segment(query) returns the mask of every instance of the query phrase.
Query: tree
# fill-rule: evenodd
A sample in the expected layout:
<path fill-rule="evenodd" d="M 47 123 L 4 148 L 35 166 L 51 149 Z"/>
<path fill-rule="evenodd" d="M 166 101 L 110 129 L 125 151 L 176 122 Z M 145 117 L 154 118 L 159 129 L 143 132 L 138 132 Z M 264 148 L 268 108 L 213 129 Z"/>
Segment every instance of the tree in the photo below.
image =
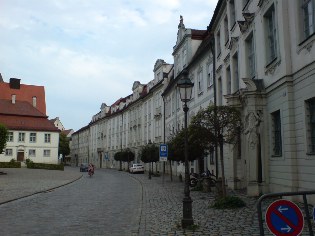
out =
<path fill-rule="evenodd" d="M 204 158 L 207 154 L 209 149 L 209 145 L 206 140 L 207 138 L 206 133 L 204 129 L 198 129 L 190 125 L 188 128 L 188 157 L 189 161 L 198 160 L 199 171 L 202 171 L 203 161 Z M 184 144 L 185 134 L 184 130 L 180 130 L 176 135 L 172 137 L 169 143 L 169 154 L 170 152 L 169 158 L 170 160 L 184 163 L 185 161 L 184 148 Z"/>
<path fill-rule="evenodd" d="M 140 156 L 141 161 L 145 163 L 152 163 L 153 166 L 153 162 L 158 162 L 159 160 L 159 147 L 154 144 L 147 144 L 142 148 Z"/>
<path fill-rule="evenodd" d="M 0 154 L 2 153 L 6 146 L 8 135 L 8 130 L 5 125 L 4 125 L 0 123 Z"/>
<path fill-rule="evenodd" d="M 115 160 L 120 162 L 120 169 L 119 169 L 121 172 L 122 168 L 122 158 L 123 156 L 121 151 L 118 151 L 120 152 L 116 152 L 114 155 L 114 158 Z"/>
<path fill-rule="evenodd" d="M 121 158 L 123 162 L 128 162 L 128 167 L 130 166 L 130 162 L 133 161 L 134 161 L 135 157 L 135 154 L 128 148 L 126 149 L 124 149 L 121 153 L 122 157 Z"/>
<path fill-rule="evenodd" d="M 191 128 L 197 132 L 202 132 L 205 137 L 207 137 L 208 145 L 210 147 L 219 144 L 220 150 L 221 173 L 222 177 L 222 193 L 223 197 L 226 197 L 225 180 L 224 166 L 223 155 L 223 147 L 224 143 L 233 144 L 237 143 L 239 141 L 237 138 L 239 133 L 242 129 L 240 112 L 236 108 L 229 106 L 214 106 L 210 105 L 205 109 L 199 111 L 193 118 L 191 124 Z"/>
<path fill-rule="evenodd" d="M 61 133 L 60 132 L 59 141 L 59 152 L 58 150 L 59 155 L 62 154 L 63 158 L 64 158 L 68 155 L 70 154 L 69 140 L 67 136 L 65 135 L 67 134 Z M 65 160 L 65 159 L 62 160 L 66 161 Z"/>

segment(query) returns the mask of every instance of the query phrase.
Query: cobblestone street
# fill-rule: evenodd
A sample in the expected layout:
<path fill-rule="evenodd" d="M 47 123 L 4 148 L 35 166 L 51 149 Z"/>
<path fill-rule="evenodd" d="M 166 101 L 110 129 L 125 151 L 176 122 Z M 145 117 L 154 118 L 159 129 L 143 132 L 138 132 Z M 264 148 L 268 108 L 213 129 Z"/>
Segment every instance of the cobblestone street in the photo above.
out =
<path fill-rule="evenodd" d="M 44 170 L 35 171 L 32 177 L 30 170 L 23 169 L 14 171 L 8 169 L 8 175 L 0 177 L 0 193 L 7 192 L 9 193 L 0 195 L 0 210 L 3 214 L 0 221 L 1 235 L 104 235 L 153 236 L 158 235 L 162 236 L 181 235 L 219 236 L 224 235 L 259 235 L 259 230 L 256 209 L 257 198 L 250 198 L 239 192 L 235 193 L 246 202 L 246 207 L 235 210 L 217 210 L 210 207 L 214 200 L 215 194 L 192 191 L 191 195 L 193 202 L 193 217 L 196 227 L 194 231 L 181 229 L 182 207 L 184 184 L 176 178 L 171 182 L 169 176 L 154 177 L 150 180 L 146 174 L 131 174 L 121 171 L 106 169 L 98 169 L 93 177 L 89 178 L 86 173 L 80 173 L 77 168 L 66 168 L 65 172 L 59 172 L 60 175 L 52 180 L 43 177 L 58 173 Z M 6 203 L 11 196 L 12 200 L 16 194 L 20 197 L 31 194 L 33 184 L 33 192 L 41 192 L 32 196 Z M 24 178 L 17 182 L 17 174 Z M 265 228 L 265 235 L 271 235 L 266 227 Z M 263 206 L 265 210 L 270 202 L 266 202 Z M 65 186 L 58 188 L 58 183 Z M 304 230 L 303 235 L 310 235 Z M 27 181 L 28 177 L 31 182 Z"/>

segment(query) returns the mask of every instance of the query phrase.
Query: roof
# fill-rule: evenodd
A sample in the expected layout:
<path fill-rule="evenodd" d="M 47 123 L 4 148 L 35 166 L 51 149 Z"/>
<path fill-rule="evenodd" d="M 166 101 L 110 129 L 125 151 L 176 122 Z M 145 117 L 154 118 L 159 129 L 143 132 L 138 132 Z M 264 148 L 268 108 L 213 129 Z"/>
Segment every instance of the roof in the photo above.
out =
<path fill-rule="evenodd" d="M 41 117 L 27 117 L 23 116 L 7 115 L 0 115 L 0 123 L 1 123 L 5 124 L 8 129 L 10 130 L 14 130 L 35 131 L 44 131 L 55 132 L 59 132 L 59 131 L 47 118 Z"/>
<path fill-rule="evenodd" d="M 36 97 L 36 106 L 38 110 L 44 114 L 46 114 L 46 113 L 45 90 L 43 86 L 38 86 L 21 84 L 19 89 L 16 89 L 10 88 L 10 83 L 2 82 L 0 84 L 0 99 L 4 99 L 11 100 L 13 94 L 17 95 L 16 96 L 16 101 L 26 101 L 30 103 L 31 105 L 33 102 L 33 97 Z"/>
<path fill-rule="evenodd" d="M 39 111 L 27 102 L 23 101 L 18 101 L 14 104 L 9 100 L 0 100 L 0 123 L 3 123 L 10 130 L 23 130 L 38 131 L 42 131 L 59 132 L 59 130 L 48 120 L 47 116 Z"/>
<path fill-rule="evenodd" d="M 24 101 L 16 101 L 15 104 L 11 104 L 13 103 L 9 100 L 4 100 L 0 99 L 0 115 L 3 114 L 10 115 L 27 116 L 42 117 L 47 118 L 47 116 L 35 108 L 29 103 Z"/>
<path fill-rule="evenodd" d="M 211 48 L 212 38 L 210 33 L 208 33 L 204 35 L 206 35 L 206 36 L 198 48 L 192 59 L 190 64 L 189 67 L 193 64 L 197 62 L 197 58 L 198 58 L 206 53 L 208 53 L 208 50 Z"/>
<path fill-rule="evenodd" d="M 191 38 L 194 39 L 199 40 L 203 40 L 205 38 L 207 31 L 208 30 L 201 30 L 191 29 Z"/>

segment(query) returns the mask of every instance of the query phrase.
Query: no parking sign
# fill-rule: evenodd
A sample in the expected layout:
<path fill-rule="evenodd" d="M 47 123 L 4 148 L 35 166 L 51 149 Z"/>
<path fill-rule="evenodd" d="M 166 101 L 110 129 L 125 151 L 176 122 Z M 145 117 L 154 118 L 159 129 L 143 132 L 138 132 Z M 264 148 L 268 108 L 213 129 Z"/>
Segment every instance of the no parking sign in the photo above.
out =
<path fill-rule="evenodd" d="M 303 230 L 304 224 L 304 219 L 303 214 L 300 208 L 294 203 L 290 201 L 281 199 L 283 200 L 278 200 L 270 204 L 266 212 L 266 216 L 265 217 L 268 228 L 274 235 L 279 236 L 296 236 L 300 235 Z"/>

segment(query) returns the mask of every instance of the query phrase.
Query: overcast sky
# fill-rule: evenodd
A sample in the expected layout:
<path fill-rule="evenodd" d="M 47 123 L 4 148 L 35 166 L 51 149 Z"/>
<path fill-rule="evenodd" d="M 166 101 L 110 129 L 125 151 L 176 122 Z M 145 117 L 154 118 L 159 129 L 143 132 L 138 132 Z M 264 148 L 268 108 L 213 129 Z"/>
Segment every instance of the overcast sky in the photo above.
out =
<path fill-rule="evenodd" d="M 22 84 L 40 85 L 45 86 L 47 114 L 50 120 L 58 116 L 67 130 L 71 128 L 76 131 L 90 122 L 93 115 L 99 112 L 102 102 L 111 105 L 121 97 L 125 97 L 132 93 L 131 89 L 134 81 L 146 83 L 153 79 L 153 68 L 157 59 L 162 59 L 169 63 L 173 63 L 172 50 L 176 42 L 177 32 L 180 16 L 183 16 L 186 28 L 206 30 L 218 0 L 0 0 L 0 72 L 5 82 L 12 78 L 20 78 Z"/>

